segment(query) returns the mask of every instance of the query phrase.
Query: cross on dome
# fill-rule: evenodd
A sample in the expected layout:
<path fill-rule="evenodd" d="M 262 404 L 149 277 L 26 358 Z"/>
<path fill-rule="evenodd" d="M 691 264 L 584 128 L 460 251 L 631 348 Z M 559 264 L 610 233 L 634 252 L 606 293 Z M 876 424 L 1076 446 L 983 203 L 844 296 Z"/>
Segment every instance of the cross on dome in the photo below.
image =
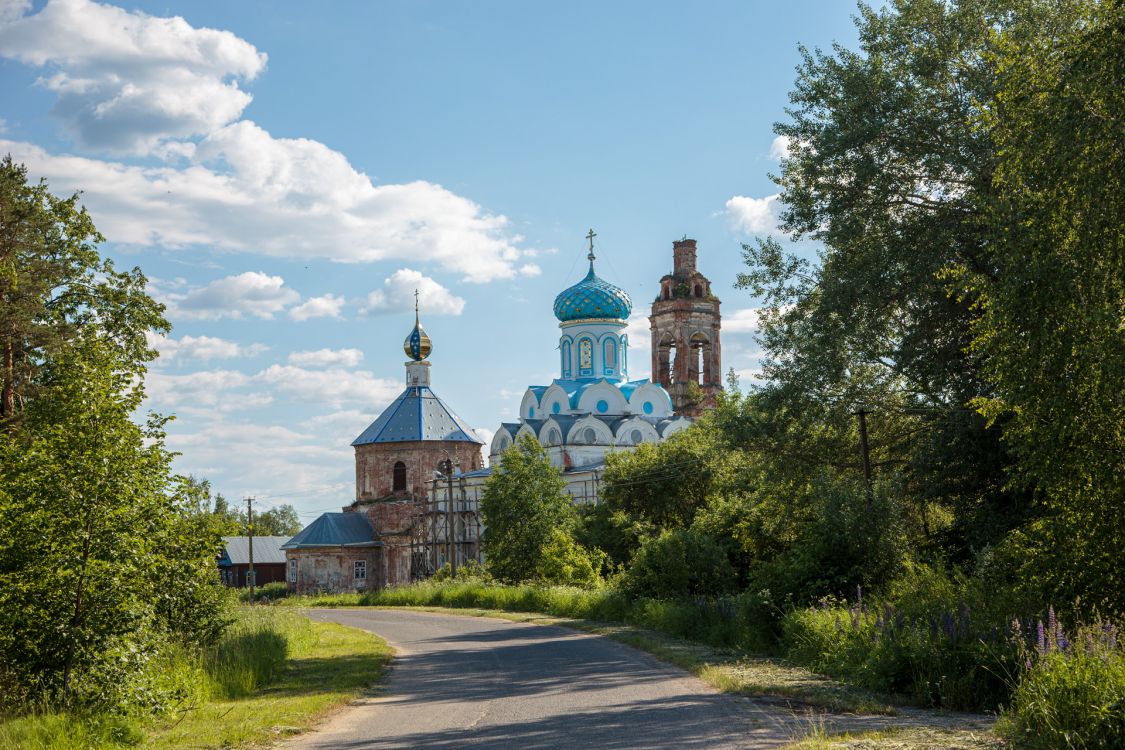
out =
<path fill-rule="evenodd" d="M 590 262 L 592 271 L 593 265 L 593 261 L 595 260 L 594 247 L 594 237 L 597 236 L 593 229 L 591 228 L 586 236 L 589 242 L 589 252 L 587 257 Z"/>

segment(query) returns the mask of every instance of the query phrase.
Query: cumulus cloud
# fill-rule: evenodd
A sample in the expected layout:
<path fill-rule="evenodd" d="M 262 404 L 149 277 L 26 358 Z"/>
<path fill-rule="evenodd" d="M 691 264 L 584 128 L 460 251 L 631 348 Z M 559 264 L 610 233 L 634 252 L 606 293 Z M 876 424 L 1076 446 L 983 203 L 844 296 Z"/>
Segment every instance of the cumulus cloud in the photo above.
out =
<path fill-rule="evenodd" d="M 270 347 L 259 343 L 243 345 L 233 341 L 211 336 L 184 336 L 178 339 L 150 333 L 148 337 L 150 346 L 158 350 L 162 360 L 185 359 L 203 360 L 236 358 L 256 355 L 265 351 Z"/>
<path fill-rule="evenodd" d="M 778 220 L 778 205 L 779 193 L 762 198 L 755 198 L 743 196 L 735 196 L 728 200 L 725 205 L 726 213 L 733 227 L 738 230 L 751 234 L 766 233 L 776 231 Z"/>
<path fill-rule="evenodd" d="M 330 366 L 355 367 L 363 358 L 363 354 L 359 349 L 350 348 L 335 350 L 328 348 L 318 350 L 293 352 L 288 357 L 288 362 L 293 365 L 302 366 L 323 367 Z"/>
<path fill-rule="evenodd" d="M 419 291 L 419 305 L 427 315 L 461 315 L 465 305 L 465 300 L 452 294 L 446 287 L 417 271 L 403 267 L 384 280 L 383 288 L 372 291 L 368 296 L 361 312 L 372 315 L 399 312 L 413 308 L 415 290 Z"/>
<path fill-rule="evenodd" d="M 172 249 L 203 246 L 223 251 L 261 253 L 269 256 L 354 262 L 406 260 L 454 269 L 473 283 L 540 273 L 537 265 L 526 262 L 523 238 L 511 231 L 508 219 L 438 185 L 424 181 L 378 185 L 351 165 L 345 155 L 312 139 L 275 137 L 251 121 L 238 119 L 250 98 L 237 84 L 254 79 L 264 68 L 266 56 L 230 32 L 192 27 L 180 18 L 157 18 L 83 0 L 54 0 L 38 13 L 26 16 L 26 3 L 9 13 L 20 17 L 0 29 L 0 54 L 46 69 L 42 82 L 58 95 L 55 111 L 81 148 L 156 157 L 146 165 L 50 153 L 35 144 L 2 140 L 0 149 L 48 180 L 57 194 L 84 190 L 84 203 L 98 218 L 99 228 L 111 241 L 139 248 L 158 246 Z"/>
<path fill-rule="evenodd" d="M 721 322 L 722 332 L 737 333 L 743 333 L 756 332 L 760 326 L 760 308 L 743 308 L 724 314 Z"/>
<path fill-rule="evenodd" d="M 791 137 L 783 135 L 778 135 L 772 141 L 769 154 L 771 158 L 779 161 L 789 156 Z"/>
<path fill-rule="evenodd" d="M 295 321 L 304 321 L 309 319 L 323 317 L 340 318 L 341 311 L 345 303 L 345 297 L 330 294 L 310 298 L 303 303 L 290 309 L 289 316 Z"/>
<path fill-rule="evenodd" d="M 164 139 L 208 134 L 237 119 L 252 99 L 239 85 L 239 81 L 251 81 L 265 68 L 267 56 L 229 31 L 192 27 L 181 17 L 159 18 L 85 0 L 52 0 L 40 12 L 26 16 L 27 3 L 7 4 L 0 14 L 0 52 L 3 56 L 46 69 L 39 83 L 59 96 L 52 112 L 81 145 L 116 153 L 147 154 Z"/>
<path fill-rule="evenodd" d="M 164 298 L 172 315 L 189 319 L 217 320 L 226 317 L 238 319 L 247 316 L 269 319 L 300 299 L 300 295 L 295 291 L 284 286 L 284 279 L 279 276 L 272 276 L 259 272 L 244 272 L 244 273 L 215 280 L 203 287 L 196 288 L 184 293 L 165 293 Z"/>
<path fill-rule="evenodd" d="M 253 384 L 268 387 L 297 401 L 327 405 L 337 410 L 348 406 L 385 406 L 403 389 L 399 382 L 375 377 L 371 372 L 337 369 L 312 370 L 290 365 L 278 365 L 274 364 L 253 376 Z"/>
<path fill-rule="evenodd" d="M 651 369 L 651 330 L 647 312 L 633 312 L 628 320 L 625 333 L 628 337 L 629 348 L 628 354 L 629 379 L 640 379 L 649 376 Z"/>
<path fill-rule="evenodd" d="M 56 194 L 84 190 L 83 202 L 98 219 L 98 227 L 111 241 L 138 248 L 157 246 L 178 249 L 204 245 L 223 251 L 250 252 L 285 258 L 321 258 L 339 262 L 366 262 L 399 259 L 444 266 L 462 274 L 466 281 L 478 283 L 540 272 L 534 264 L 521 264 L 520 237 L 509 233 L 507 217 L 487 213 L 472 201 L 426 181 L 377 186 L 350 165 L 342 154 L 307 139 L 276 139 L 254 124 L 244 120 L 222 130 L 200 143 L 194 163 L 183 167 L 145 167 L 68 155 L 55 155 L 27 142 L 0 140 L 0 152 L 9 153 L 34 173 L 47 178 Z"/>

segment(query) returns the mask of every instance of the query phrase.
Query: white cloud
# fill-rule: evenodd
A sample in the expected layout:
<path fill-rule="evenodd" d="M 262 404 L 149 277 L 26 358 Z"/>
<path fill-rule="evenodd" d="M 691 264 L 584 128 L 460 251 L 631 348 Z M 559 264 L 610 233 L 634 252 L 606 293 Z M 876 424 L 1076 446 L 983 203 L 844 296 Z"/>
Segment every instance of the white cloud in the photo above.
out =
<path fill-rule="evenodd" d="M 472 430 L 480 440 L 484 441 L 481 448 L 482 466 L 489 466 L 488 460 L 490 453 L 490 447 L 495 434 L 493 430 L 486 428 L 477 427 Z"/>
<path fill-rule="evenodd" d="M 43 82 L 59 96 L 55 111 L 81 146 L 156 157 L 158 163 L 145 165 L 50 153 L 31 143 L 0 140 L 0 151 L 27 165 L 34 175 L 48 178 L 55 193 L 84 192 L 85 203 L 110 241 L 140 248 L 158 246 L 175 249 L 197 246 L 291 258 L 322 258 L 340 262 L 368 262 L 394 259 L 451 268 L 473 283 L 540 273 L 537 265 L 526 261 L 521 236 L 512 232 L 506 217 L 488 212 L 474 202 L 429 181 L 376 185 L 343 155 L 312 139 L 276 138 L 251 121 L 238 119 L 250 97 L 237 86 L 263 71 L 266 56 L 230 32 L 190 27 L 182 18 L 156 18 L 82 0 L 55 0 L 39 13 L 21 18 L 0 29 L 0 54 L 47 69 Z"/>
<path fill-rule="evenodd" d="M 399 312 L 412 309 L 414 304 L 414 291 L 419 290 L 419 304 L 423 312 L 428 315 L 461 315 L 465 305 L 465 300 L 452 294 L 449 290 L 431 278 L 409 268 L 398 269 L 391 277 L 384 280 L 383 288 L 372 291 L 368 296 L 365 304 L 361 311 L 366 314 L 375 314 Z"/>
<path fill-rule="evenodd" d="M 375 186 L 365 174 L 355 171 L 343 155 L 313 140 L 274 138 L 254 124 L 244 120 L 222 130 L 200 143 L 196 162 L 184 167 L 144 167 L 77 156 L 55 155 L 27 142 L 0 140 L 0 151 L 27 165 L 33 175 L 46 177 L 55 193 L 64 194 L 82 190 L 84 202 L 109 240 L 138 248 L 160 246 L 176 249 L 204 245 L 223 251 L 248 252 L 287 258 L 322 258 L 339 262 L 367 262 L 395 259 L 434 264 L 462 273 L 465 280 L 476 284 L 539 271 L 533 264 L 521 264 L 520 237 L 508 234 L 508 218 L 484 212 L 480 206 L 435 184 L 423 181 Z"/>
<path fill-rule="evenodd" d="M 363 359 L 363 354 L 359 349 L 350 348 L 335 350 L 328 348 L 318 350 L 293 352 L 288 357 L 289 363 L 293 365 L 319 367 L 331 366 L 354 367 Z"/>
<path fill-rule="evenodd" d="M 322 296 L 310 298 L 300 305 L 290 309 L 289 316 L 295 321 L 304 321 L 309 319 L 322 317 L 341 318 L 340 313 L 345 302 L 345 297 L 337 296 L 330 293 Z"/>
<path fill-rule="evenodd" d="M 267 350 L 267 346 L 259 343 L 243 345 L 222 338 L 207 336 L 186 336 L 176 339 L 157 334 L 148 334 L 149 345 L 158 350 L 162 360 L 185 359 L 209 360 L 214 359 L 225 359 L 257 355 Z"/>
<path fill-rule="evenodd" d="M 383 378 L 376 378 L 371 372 L 336 369 L 311 370 L 289 365 L 278 365 L 274 364 L 252 377 L 254 385 L 267 386 L 298 401 L 327 405 L 337 410 L 346 406 L 380 408 L 393 400 L 404 387 L 398 382 Z"/>
<path fill-rule="evenodd" d="M 728 200 L 725 205 L 726 213 L 733 227 L 737 230 L 752 234 L 766 233 L 776 231 L 778 220 L 778 205 L 779 193 L 762 198 L 755 198 L 743 196 L 735 196 Z"/>
<path fill-rule="evenodd" d="M 147 154 L 164 139 L 208 134 L 237 119 L 252 98 L 239 88 L 239 80 L 252 81 L 265 67 L 266 55 L 229 31 L 193 27 L 180 17 L 158 18 L 87 0 L 52 0 L 38 13 L 26 16 L 27 4 L 7 5 L 0 15 L 6 22 L 0 29 L 0 55 L 46 69 L 39 83 L 59 95 L 53 113 L 81 145 L 118 153 Z"/>
<path fill-rule="evenodd" d="M 651 366 L 651 330 L 647 312 L 633 312 L 628 320 L 625 333 L 628 337 L 629 348 L 628 353 L 629 378 L 634 380 L 650 376 Z"/>
<path fill-rule="evenodd" d="M 779 161 L 789 156 L 791 137 L 783 135 L 778 135 L 772 141 L 769 153 L 770 157 Z"/>
<path fill-rule="evenodd" d="M 189 319 L 217 320 L 226 317 L 241 318 L 247 315 L 269 320 L 277 313 L 299 300 L 300 296 L 295 290 L 284 287 L 284 278 L 259 272 L 246 272 L 216 280 L 203 287 L 196 288 L 184 293 L 166 293 L 164 297 L 172 315 Z"/>
<path fill-rule="evenodd" d="M 743 308 L 724 314 L 721 322 L 722 332 L 739 333 L 756 332 L 760 326 L 760 308 Z"/>
<path fill-rule="evenodd" d="M 172 412 L 200 407 L 214 407 L 222 401 L 235 406 L 245 407 L 249 404 L 241 399 L 233 399 L 229 397 L 232 390 L 243 387 L 250 383 L 250 378 L 243 373 L 231 370 L 205 370 L 187 374 L 177 375 L 154 371 L 149 372 L 145 379 L 146 394 L 159 410 Z"/>

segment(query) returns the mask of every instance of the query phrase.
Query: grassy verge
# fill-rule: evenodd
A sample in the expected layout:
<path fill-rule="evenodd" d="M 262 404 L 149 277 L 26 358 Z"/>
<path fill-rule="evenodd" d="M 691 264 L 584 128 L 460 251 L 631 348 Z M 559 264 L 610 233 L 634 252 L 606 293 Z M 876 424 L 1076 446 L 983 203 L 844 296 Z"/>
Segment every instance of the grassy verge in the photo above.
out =
<path fill-rule="evenodd" d="M 244 610 L 214 650 L 193 664 L 186 660 L 179 668 L 194 671 L 195 690 L 178 709 L 160 719 L 116 718 L 55 713 L 41 713 L 0 723 L 0 748 L 28 750 L 68 750 L 143 746 L 157 750 L 250 747 L 262 745 L 312 727 L 329 711 L 368 691 L 381 675 L 393 652 L 385 642 L 372 634 L 330 623 L 314 623 L 292 611 L 269 607 Z"/>

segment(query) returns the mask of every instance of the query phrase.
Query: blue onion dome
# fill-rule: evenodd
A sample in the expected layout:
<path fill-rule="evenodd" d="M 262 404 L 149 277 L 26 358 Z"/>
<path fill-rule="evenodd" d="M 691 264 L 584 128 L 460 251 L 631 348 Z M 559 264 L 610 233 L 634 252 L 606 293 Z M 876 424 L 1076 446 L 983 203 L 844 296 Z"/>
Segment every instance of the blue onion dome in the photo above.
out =
<path fill-rule="evenodd" d="M 404 350 L 407 356 L 415 361 L 420 361 L 425 359 L 432 350 L 432 344 L 431 340 L 420 325 L 416 291 L 416 318 L 415 325 L 404 342 Z"/>
<path fill-rule="evenodd" d="M 594 256 L 592 244 L 593 231 L 591 230 L 591 246 L 588 258 L 590 262 L 589 272 L 583 280 L 560 293 L 554 301 L 554 313 L 560 322 L 565 322 L 586 319 L 627 319 L 631 312 L 632 304 L 629 295 L 622 289 L 598 277 L 594 270 Z"/>

